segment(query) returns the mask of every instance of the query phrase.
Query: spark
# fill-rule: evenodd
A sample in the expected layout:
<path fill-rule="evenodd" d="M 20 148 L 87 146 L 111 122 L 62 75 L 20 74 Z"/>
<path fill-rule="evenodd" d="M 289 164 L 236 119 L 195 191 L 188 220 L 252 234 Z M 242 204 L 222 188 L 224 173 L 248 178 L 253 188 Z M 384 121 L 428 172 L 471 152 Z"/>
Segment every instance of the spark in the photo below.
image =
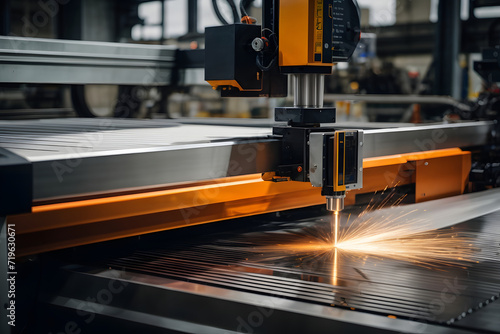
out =
<path fill-rule="evenodd" d="M 373 199 L 364 211 L 355 219 L 346 223 L 341 229 L 339 238 L 335 246 L 340 252 L 347 253 L 354 255 L 366 254 L 371 256 L 406 261 L 422 265 L 435 267 L 445 265 L 461 265 L 465 262 L 473 262 L 473 258 L 477 251 L 473 246 L 473 238 L 465 233 L 456 232 L 452 229 L 436 230 L 432 228 L 432 222 L 421 218 L 419 210 L 397 210 L 397 206 L 404 199 L 405 195 L 396 199 L 391 205 L 390 201 L 395 196 L 393 192 L 379 203 L 374 203 Z M 389 206 L 392 210 L 383 210 Z"/>
<path fill-rule="evenodd" d="M 412 225 L 412 221 L 402 224 L 392 225 L 375 220 L 362 221 L 358 218 L 340 228 L 340 237 L 334 245 L 328 235 L 329 228 L 316 230 L 324 232 L 312 234 L 311 231 L 305 230 L 300 233 L 288 235 L 289 241 L 284 235 L 279 238 L 281 242 L 273 245 L 264 245 L 256 247 L 255 250 L 273 256 L 267 260 L 274 260 L 290 256 L 296 256 L 302 259 L 311 260 L 329 258 L 333 262 L 333 280 L 337 281 L 337 263 L 339 257 L 351 257 L 357 259 L 367 256 L 380 259 L 385 258 L 408 262 L 429 268 L 442 269 L 447 266 L 453 266 L 462 267 L 468 263 L 473 263 L 478 251 L 474 244 L 474 237 L 464 232 L 458 232 L 452 229 L 438 230 L 433 230 L 422 232 L 416 232 Z M 397 221 L 397 217 L 389 221 Z"/>
<path fill-rule="evenodd" d="M 472 239 L 465 234 L 460 234 L 453 231 L 431 231 L 414 234 L 406 226 L 400 226 L 385 232 L 370 234 L 363 233 L 359 235 L 354 234 L 346 236 L 340 240 L 336 247 L 339 251 L 354 254 L 367 254 L 371 256 L 406 261 L 426 266 L 436 267 L 442 265 L 446 266 L 455 265 L 461 265 L 465 262 L 473 262 L 474 255 L 478 251 L 472 245 Z"/>
<path fill-rule="evenodd" d="M 332 216 L 329 228 L 316 227 L 293 233 L 287 242 L 285 235 L 281 235 L 281 243 L 256 248 L 261 251 L 275 252 L 275 259 L 279 257 L 279 253 L 298 256 L 309 259 L 319 258 L 327 256 L 334 264 L 333 273 L 333 281 L 337 280 L 337 265 L 338 257 L 346 257 L 361 258 L 367 256 L 381 259 L 386 258 L 408 262 L 429 268 L 442 269 L 446 266 L 456 266 L 463 267 L 468 263 L 477 262 L 474 260 L 479 250 L 474 245 L 474 235 L 448 228 L 439 230 L 433 229 L 433 222 L 422 218 L 419 210 L 400 210 L 398 206 L 404 199 L 406 195 L 397 198 L 393 190 L 389 195 L 378 201 L 372 198 L 366 209 L 353 219 L 348 215 L 346 223 L 340 224 L 340 215 L 336 211 Z"/>

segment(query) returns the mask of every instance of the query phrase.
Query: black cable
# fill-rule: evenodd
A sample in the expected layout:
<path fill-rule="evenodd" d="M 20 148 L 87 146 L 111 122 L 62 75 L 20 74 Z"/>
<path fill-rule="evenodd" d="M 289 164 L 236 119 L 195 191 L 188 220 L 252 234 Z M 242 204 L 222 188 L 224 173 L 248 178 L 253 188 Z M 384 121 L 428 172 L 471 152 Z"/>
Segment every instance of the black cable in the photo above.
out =
<path fill-rule="evenodd" d="M 227 0 L 227 1 L 231 8 L 233 16 L 234 23 L 236 23 L 240 22 L 240 18 L 238 14 L 238 13 L 234 0 Z"/>
<path fill-rule="evenodd" d="M 212 3 L 214 11 L 217 17 L 222 24 L 225 25 L 229 24 L 225 19 L 220 12 L 218 7 L 217 0 L 212 0 Z"/>
<path fill-rule="evenodd" d="M 262 32 L 269 31 L 270 33 L 268 40 L 274 44 L 275 48 L 272 55 L 272 58 L 268 65 L 263 65 L 264 52 L 263 51 L 259 52 L 259 53 L 256 58 L 256 64 L 259 68 L 260 70 L 265 71 L 263 72 L 268 71 L 273 68 L 276 63 L 278 56 L 278 44 L 277 37 L 275 33 L 269 29 L 265 28 Z"/>
<path fill-rule="evenodd" d="M 240 9 L 241 17 L 242 18 L 246 16 L 249 16 L 245 8 L 246 2 L 248 1 L 242 0 L 241 0 L 239 5 Z"/>
<path fill-rule="evenodd" d="M 254 1 L 255 0 L 240 0 L 240 4 L 239 6 L 241 14 L 241 18 L 246 17 L 244 16 L 249 16 L 248 11 Z"/>
<path fill-rule="evenodd" d="M 212 0 L 212 3 L 214 11 L 217 17 L 221 23 L 225 25 L 229 24 L 229 23 L 224 17 L 221 13 L 219 9 L 217 0 Z M 239 22 L 239 16 L 234 0 L 226 0 L 230 7 L 232 12 L 234 23 Z"/>
<path fill-rule="evenodd" d="M 269 71 L 274 65 L 276 62 L 277 58 L 275 55 L 273 58 L 267 66 L 264 66 L 262 63 L 261 57 L 262 59 L 264 54 L 260 53 L 257 56 L 256 60 L 256 64 L 261 71 Z"/>

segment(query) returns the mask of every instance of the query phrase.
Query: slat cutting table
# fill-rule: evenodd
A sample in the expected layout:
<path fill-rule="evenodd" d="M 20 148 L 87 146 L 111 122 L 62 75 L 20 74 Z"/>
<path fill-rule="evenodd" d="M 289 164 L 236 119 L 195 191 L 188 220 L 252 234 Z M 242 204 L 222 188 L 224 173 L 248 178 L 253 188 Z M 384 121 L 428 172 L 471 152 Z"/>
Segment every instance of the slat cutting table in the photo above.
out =
<path fill-rule="evenodd" d="M 98 310 L 98 327 L 107 323 L 114 328 L 142 328 L 150 332 L 170 331 L 175 332 L 253 332 L 257 333 L 300 332 L 329 333 L 333 330 L 345 333 L 402 333 L 498 333 L 500 329 L 498 313 L 498 300 L 500 291 L 499 224 L 500 212 L 496 212 L 453 226 L 454 232 L 474 235 L 474 245 L 480 249 L 473 262 L 461 266 L 437 267 L 419 266 L 409 262 L 370 256 L 341 255 L 334 263 L 333 256 L 285 252 L 260 252 L 253 249 L 272 235 L 285 235 L 289 241 L 301 240 L 306 230 L 324 229 L 326 217 L 315 217 L 303 219 L 253 219 L 229 232 L 193 233 L 191 238 L 184 237 L 124 255 L 106 258 L 100 261 L 60 269 L 57 280 L 48 284 L 47 291 L 54 292 L 42 299 L 48 313 L 53 314 L 53 309 L 62 310 L 63 317 L 83 305 L 86 295 L 96 296 L 111 283 L 117 286 L 124 284 L 123 290 Z"/>

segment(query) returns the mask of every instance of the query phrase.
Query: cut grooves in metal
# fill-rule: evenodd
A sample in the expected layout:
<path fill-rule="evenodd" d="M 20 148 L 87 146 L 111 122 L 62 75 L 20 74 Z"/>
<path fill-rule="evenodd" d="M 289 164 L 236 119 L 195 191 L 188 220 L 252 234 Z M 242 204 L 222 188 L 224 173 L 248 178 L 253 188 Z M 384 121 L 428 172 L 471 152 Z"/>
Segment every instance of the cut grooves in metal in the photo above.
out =
<path fill-rule="evenodd" d="M 476 259 L 479 263 L 464 263 L 464 267 L 453 267 L 430 269 L 395 260 L 365 257 L 347 258 L 339 262 L 337 284 L 332 284 L 332 262 L 328 259 L 316 259 L 296 258 L 293 254 L 285 258 L 268 258 L 266 254 L 256 252 L 252 250 L 255 232 L 232 237 L 227 234 L 217 240 L 211 240 L 207 237 L 157 250 L 137 252 L 130 256 L 111 260 L 105 264 L 113 268 L 214 286 L 319 304 L 347 308 L 384 315 L 390 315 L 413 320 L 460 326 L 460 320 L 484 307 L 499 298 L 500 292 L 500 261 L 499 257 L 500 223 L 500 211 L 457 225 L 453 228 L 474 237 L 474 245 L 481 250 Z M 272 223 L 277 234 L 292 231 L 290 223 L 277 223 Z M 296 229 L 307 223 L 297 221 Z"/>

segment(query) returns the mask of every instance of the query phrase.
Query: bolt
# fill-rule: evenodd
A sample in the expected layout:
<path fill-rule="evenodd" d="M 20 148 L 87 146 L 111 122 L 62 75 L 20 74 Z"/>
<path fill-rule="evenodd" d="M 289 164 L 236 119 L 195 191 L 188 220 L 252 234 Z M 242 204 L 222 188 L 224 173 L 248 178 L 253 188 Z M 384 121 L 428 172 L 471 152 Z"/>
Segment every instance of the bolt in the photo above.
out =
<path fill-rule="evenodd" d="M 260 38 L 255 38 L 252 42 L 251 44 L 254 51 L 259 52 L 263 50 L 265 45 L 264 41 Z"/>

